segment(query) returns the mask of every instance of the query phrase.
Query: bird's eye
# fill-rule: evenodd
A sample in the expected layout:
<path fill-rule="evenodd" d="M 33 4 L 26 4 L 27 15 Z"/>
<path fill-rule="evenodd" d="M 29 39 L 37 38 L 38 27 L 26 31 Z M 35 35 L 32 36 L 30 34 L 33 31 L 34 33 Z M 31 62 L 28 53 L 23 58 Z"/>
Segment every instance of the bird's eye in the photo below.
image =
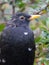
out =
<path fill-rule="evenodd" d="M 18 17 L 22 20 L 24 20 L 26 18 L 23 16 Z"/>

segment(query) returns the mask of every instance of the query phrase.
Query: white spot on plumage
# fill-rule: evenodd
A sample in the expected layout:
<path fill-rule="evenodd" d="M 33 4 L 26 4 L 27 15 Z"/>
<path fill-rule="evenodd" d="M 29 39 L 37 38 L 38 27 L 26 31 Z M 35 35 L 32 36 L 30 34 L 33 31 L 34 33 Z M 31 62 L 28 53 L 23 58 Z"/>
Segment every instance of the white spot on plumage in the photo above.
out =
<path fill-rule="evenodd" d="M 2 63 L 5 63 L 6 62 L 5 59 L 2 59 Z"/>
<path fill-rule="evenodd" d="M 28 48 L 28 51 L 31 51 L 32 49 L 33 48 Z"/>
<path fill-rule="evenodd" d="M 28 35 L 28 32 L 24 32 L 24 35 Z"/>

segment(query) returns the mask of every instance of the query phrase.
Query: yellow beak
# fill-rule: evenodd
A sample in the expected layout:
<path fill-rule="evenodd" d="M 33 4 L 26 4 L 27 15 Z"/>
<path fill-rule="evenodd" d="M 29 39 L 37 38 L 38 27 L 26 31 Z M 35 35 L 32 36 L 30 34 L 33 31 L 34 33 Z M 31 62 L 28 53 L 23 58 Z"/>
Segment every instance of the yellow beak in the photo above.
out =
<path fill-rule="evenodd" d="M 29 19 L 30 21 L 36 19 L 40 17 L 42 15 L 31 15 L 31 17 Z"/>

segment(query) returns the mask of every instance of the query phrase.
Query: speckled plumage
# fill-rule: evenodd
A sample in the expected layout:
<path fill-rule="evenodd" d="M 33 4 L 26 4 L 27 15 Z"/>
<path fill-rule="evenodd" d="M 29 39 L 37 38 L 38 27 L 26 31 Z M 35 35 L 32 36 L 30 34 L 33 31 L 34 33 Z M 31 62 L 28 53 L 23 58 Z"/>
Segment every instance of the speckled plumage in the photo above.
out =
<path fill-rule="evenodd" d="M 1 51 L 0 55 L 0 59 L 2 60 L 2 59 L 6 62 L 3 62 L 1 61 L 0 64 L 5 65 L 33 65 L 34 60 L 35 56 L 35 48 L 34 35 L 33 33 L 28 26 L 29 24 L 29 20 L 27 19 L 31 16 L 27 15 L 26 15 L 22 13 L 17 13 L 19 14 L 14 15 L 14 17 L 12 17 L 12 18 L 10 21 L 12 24 L 5 27 L 4 31 L 3 31 L 1 36 L 1 40 L 0 43 L 1 41 L 0 46 Z M 24 20 L 19 19 L 20 15 L 21 17 L 22 15 L 26 17 Z M 15 20 L 12 19 L 14 19 L 15 17 Z M 12 20 L 13 20 L 13 21 L 12 22 Z M 13 24 L 15 25 L 12 25 Z M 24 33 L 25 33 L 25 34 L 24 35 Z"/>

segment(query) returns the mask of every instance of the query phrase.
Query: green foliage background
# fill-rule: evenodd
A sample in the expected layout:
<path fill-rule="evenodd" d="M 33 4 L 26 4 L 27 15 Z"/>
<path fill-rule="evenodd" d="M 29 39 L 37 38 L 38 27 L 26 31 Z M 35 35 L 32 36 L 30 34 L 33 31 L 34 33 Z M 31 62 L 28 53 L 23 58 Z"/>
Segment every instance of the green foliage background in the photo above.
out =
<path fill-rule="evenodd" d="M 10 10 L 10 7 L 12 7 L 15 6 L 15 12 L 24 12 L 29 14 L 33 14 L 41 10 L 41 9 L 44 9 L 42 12 L 45 13 L 41 15 L 41 17 L 35 20 L 33 20 L 33 22 L 30 23 L 30 27 L 33 31 L 35 35 L 34 36 L 35 36 L 35 43 L 36 43 L 36 46 L 39 46 L 37 47 L 36 52 L 37 54 L 34 54 L 38 56 L 37 58 L 40 59 L 42 57 L 44 58 L 42 60 L 40 60 L 41 63 L 40 64 L 45 63 L 45 65 L 48 65 L 49 64 L 49 60 L 46 60 L 46 58 L 48 58 L 49 59 L 49 52 L 48 51 L 46 51 L 47 48 L 49 50 L 49 6 L 46 9 L 43 8 L 47 5 L 47 3 L 49 3 L 49 0 L 16 0 L 14 2 L 10 4 L 11 0 L 2 0 L 2 1 L 0 1 L 2 4 L 3 2 L 8 2 L 9 6 L 10 6 L 9 8 L 6 8 L 5 11 L 7 10 L 7 11 Z M 3 19 L 4 19 L 3 17 L 2 18 L 0 18 L 0 21 L 1 23 L 0 23 L 0 32 L 2 32 L 5 26 L 5 24 L 2 23 L 2 20 L 4 21 Z M 5 14 L 5 16 L 7 20 L 10 20 L 11 17 L 11 15 L 7 15 Z M 45 52 L 43 52 L 43 48 L 45 48 Z M 36 61 L 35 61 L 35 65 L 37 65 Z M 8 13 L 10 13 L 9 11 Z M 12 10 L 14 10 L 12 9 Z M 38 53 L 38 52 L 40 52 Z M 33 2 L 32 1 L 33 1 Z M 4 4 L 3 4 L 4 5 Z M 1 5 L 0 5 L 1 6 Z M 0 9 L 1 10 L 1 9 Z M 1 19 L 2 19 L 2 20 Z M 38 55 L 39 54 L 39 55 Z M 47 57 L 48 56 L 48 57 Z M 35 58 L 36 59 L 36 58 Z"/>

